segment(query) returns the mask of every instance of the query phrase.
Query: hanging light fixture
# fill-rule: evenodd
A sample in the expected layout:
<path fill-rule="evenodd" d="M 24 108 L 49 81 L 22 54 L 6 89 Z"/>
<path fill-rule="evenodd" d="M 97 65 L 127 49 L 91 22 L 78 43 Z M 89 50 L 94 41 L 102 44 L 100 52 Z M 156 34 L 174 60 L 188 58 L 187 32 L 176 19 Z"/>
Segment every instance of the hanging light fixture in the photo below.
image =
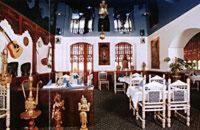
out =
<path fill-rule="evenodd" d="M 102 40 L 105 39 L 105 32 L 103 30 L 103 24 L 101 27 L 100 39 Z"/>
<path fill-rule="evenodd" d="M 104 20 L 108 14 L 106 1 L 104 0 L 102 0 L 100 4 L 99 13 L 100 19 Z M 101 26 L 100 38 L 101 40 L 105 39 L 105 34 L 103 26 L 103 23 Z"/>

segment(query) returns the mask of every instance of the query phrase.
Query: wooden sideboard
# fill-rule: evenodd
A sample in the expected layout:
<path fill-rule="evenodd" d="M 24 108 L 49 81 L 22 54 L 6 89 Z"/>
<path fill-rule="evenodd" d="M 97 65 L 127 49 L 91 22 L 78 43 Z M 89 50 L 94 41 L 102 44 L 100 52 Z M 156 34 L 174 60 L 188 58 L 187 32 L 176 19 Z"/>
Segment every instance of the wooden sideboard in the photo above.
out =
<path fill-rule="evenodd" d="M 81 96 L 84 95 L 88 101 L 89 102 L 91 103 L 90 112 L 88 112 L 88 126 L 93 125 L 94 121 L 93 91 L 94 87 L 88 87 L 84 86 L 86 87 L 73 88 L 51 89 L 40 89 L 39 92 L 39 105 L 38 103 L 37 109 L 38 109 L 42 111 L 42 113 L 37 120 L 36 118 L 36 123 L 39 128 L 46 127 L 54 126 L 53 119 L 52 121 L 51 114 L 53 102 L 53 99 L 56 93 L 60 93 L 65 102 L 65 109 L 63 112 L 63 118 L 62 116 L 63 121 L 63 125 L 64 127 L 69 126 L 81 126 L 80 121 L 78 109 L 78 102 L 80 102 Z M 27 122 L 24 120 L 20 119 L 20 113 L 21 113 L 25 110 L 24 105 L 24 100 L 23 93 L 21 89 L 12 89 L 11 92 L 11 128 L 16 129 L 20 129 L 25 126 L 27 126 Z"/>

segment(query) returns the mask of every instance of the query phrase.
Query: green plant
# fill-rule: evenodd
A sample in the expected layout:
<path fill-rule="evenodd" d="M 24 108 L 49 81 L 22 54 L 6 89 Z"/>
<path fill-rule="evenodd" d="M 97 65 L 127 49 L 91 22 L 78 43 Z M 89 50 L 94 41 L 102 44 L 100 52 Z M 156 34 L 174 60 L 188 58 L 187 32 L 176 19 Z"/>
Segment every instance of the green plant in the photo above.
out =
<path fill-rule="evenodd" d="M 180 58 L 174 57 L 176 58 L 172 61 L 169 57 L 167 57 L 164 59 L 164 63 L 165 62 L 169 63 L 169 68 L 171 69 L 171 73 L 174 74 L 178 74 L 179 73 L 188 70 L 186 71 L 191 70 L 192 70 L 194 66 L 194 64 L 192 63 L 188 63 L 182 59 Z"/>

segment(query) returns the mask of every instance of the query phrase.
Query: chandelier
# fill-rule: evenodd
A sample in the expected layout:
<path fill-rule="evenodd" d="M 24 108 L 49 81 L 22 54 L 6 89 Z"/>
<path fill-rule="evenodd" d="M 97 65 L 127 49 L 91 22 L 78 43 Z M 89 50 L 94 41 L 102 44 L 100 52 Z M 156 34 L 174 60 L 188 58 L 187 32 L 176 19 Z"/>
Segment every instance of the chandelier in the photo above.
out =
<path fill-rule="evenodd" d="M 104 19 L 108 14 L 107 8 L 107 4 L 106 4 L 105 0 L 102 0 L 100 4 L 99 14 L 101 19 Z"/>
<path fill-rule="evenodd" d="M 102 19 L 103 20 L 104 18 L 105 20 L 105 18 L 108 14 L 106 1 L 104 0 L 102 0 L 100 4 L 99 15 L 101 20 Z M 101 40 L 105 39 L 105 33 L 103 28 L 103 24 L 102 23 L 101 28 L 100 38 Z"/>

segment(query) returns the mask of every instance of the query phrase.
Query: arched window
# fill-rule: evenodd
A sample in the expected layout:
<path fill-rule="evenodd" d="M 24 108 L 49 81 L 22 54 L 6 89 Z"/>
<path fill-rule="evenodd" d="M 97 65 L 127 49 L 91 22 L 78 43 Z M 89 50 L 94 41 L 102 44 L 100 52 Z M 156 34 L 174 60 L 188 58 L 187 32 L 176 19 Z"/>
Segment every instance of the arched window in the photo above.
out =
<path fill-rule="evenodd" d="M 196 60 L 194 60 L 191 62 L 195 65 L 194 68 L 195 69 L 197 70 L 198 68 L 198 64 Z"/>
<path fill-rule="evenodd" d="M 70 51 L 70 55 L 71 67 L 71 71 L 74 72 L 80 73 L 84 73 L 84 75 L 85 77 L 88 73 L 93 71 L 93 46 L 87 43 L 77 43 L 72 45 L 71 44 Z"/>
<path fill-rule="evenodd" d="M 200 60 L 198 60 L 197 65 L 197 69 L 200 70 Z"/>
<path fill-rule="evenodd" d="M 133 66 L 133 49 L 131 44 L 124 42 L 120 43 L 119 43 L 115 45 L 115 67 L 116 67 L 120 66 L 122 70 L 123 69 L 130 69 L 131 67 L 132 64 Z M 126 62 L 127 60 L 127 64 Z"/>
<path fill-rule="evenodd" d="M 197 33 L 196 35 L 191 38 L 189 42 L 188 42 L 184 48 L 184 59 L 189 62 L 189 61 L 193 61 L 194 64 L 195 62 L 195 67 L 194 69 L 200 70 L 200 61 L 199 63 L 200 59 L 200 33 Z"/>

